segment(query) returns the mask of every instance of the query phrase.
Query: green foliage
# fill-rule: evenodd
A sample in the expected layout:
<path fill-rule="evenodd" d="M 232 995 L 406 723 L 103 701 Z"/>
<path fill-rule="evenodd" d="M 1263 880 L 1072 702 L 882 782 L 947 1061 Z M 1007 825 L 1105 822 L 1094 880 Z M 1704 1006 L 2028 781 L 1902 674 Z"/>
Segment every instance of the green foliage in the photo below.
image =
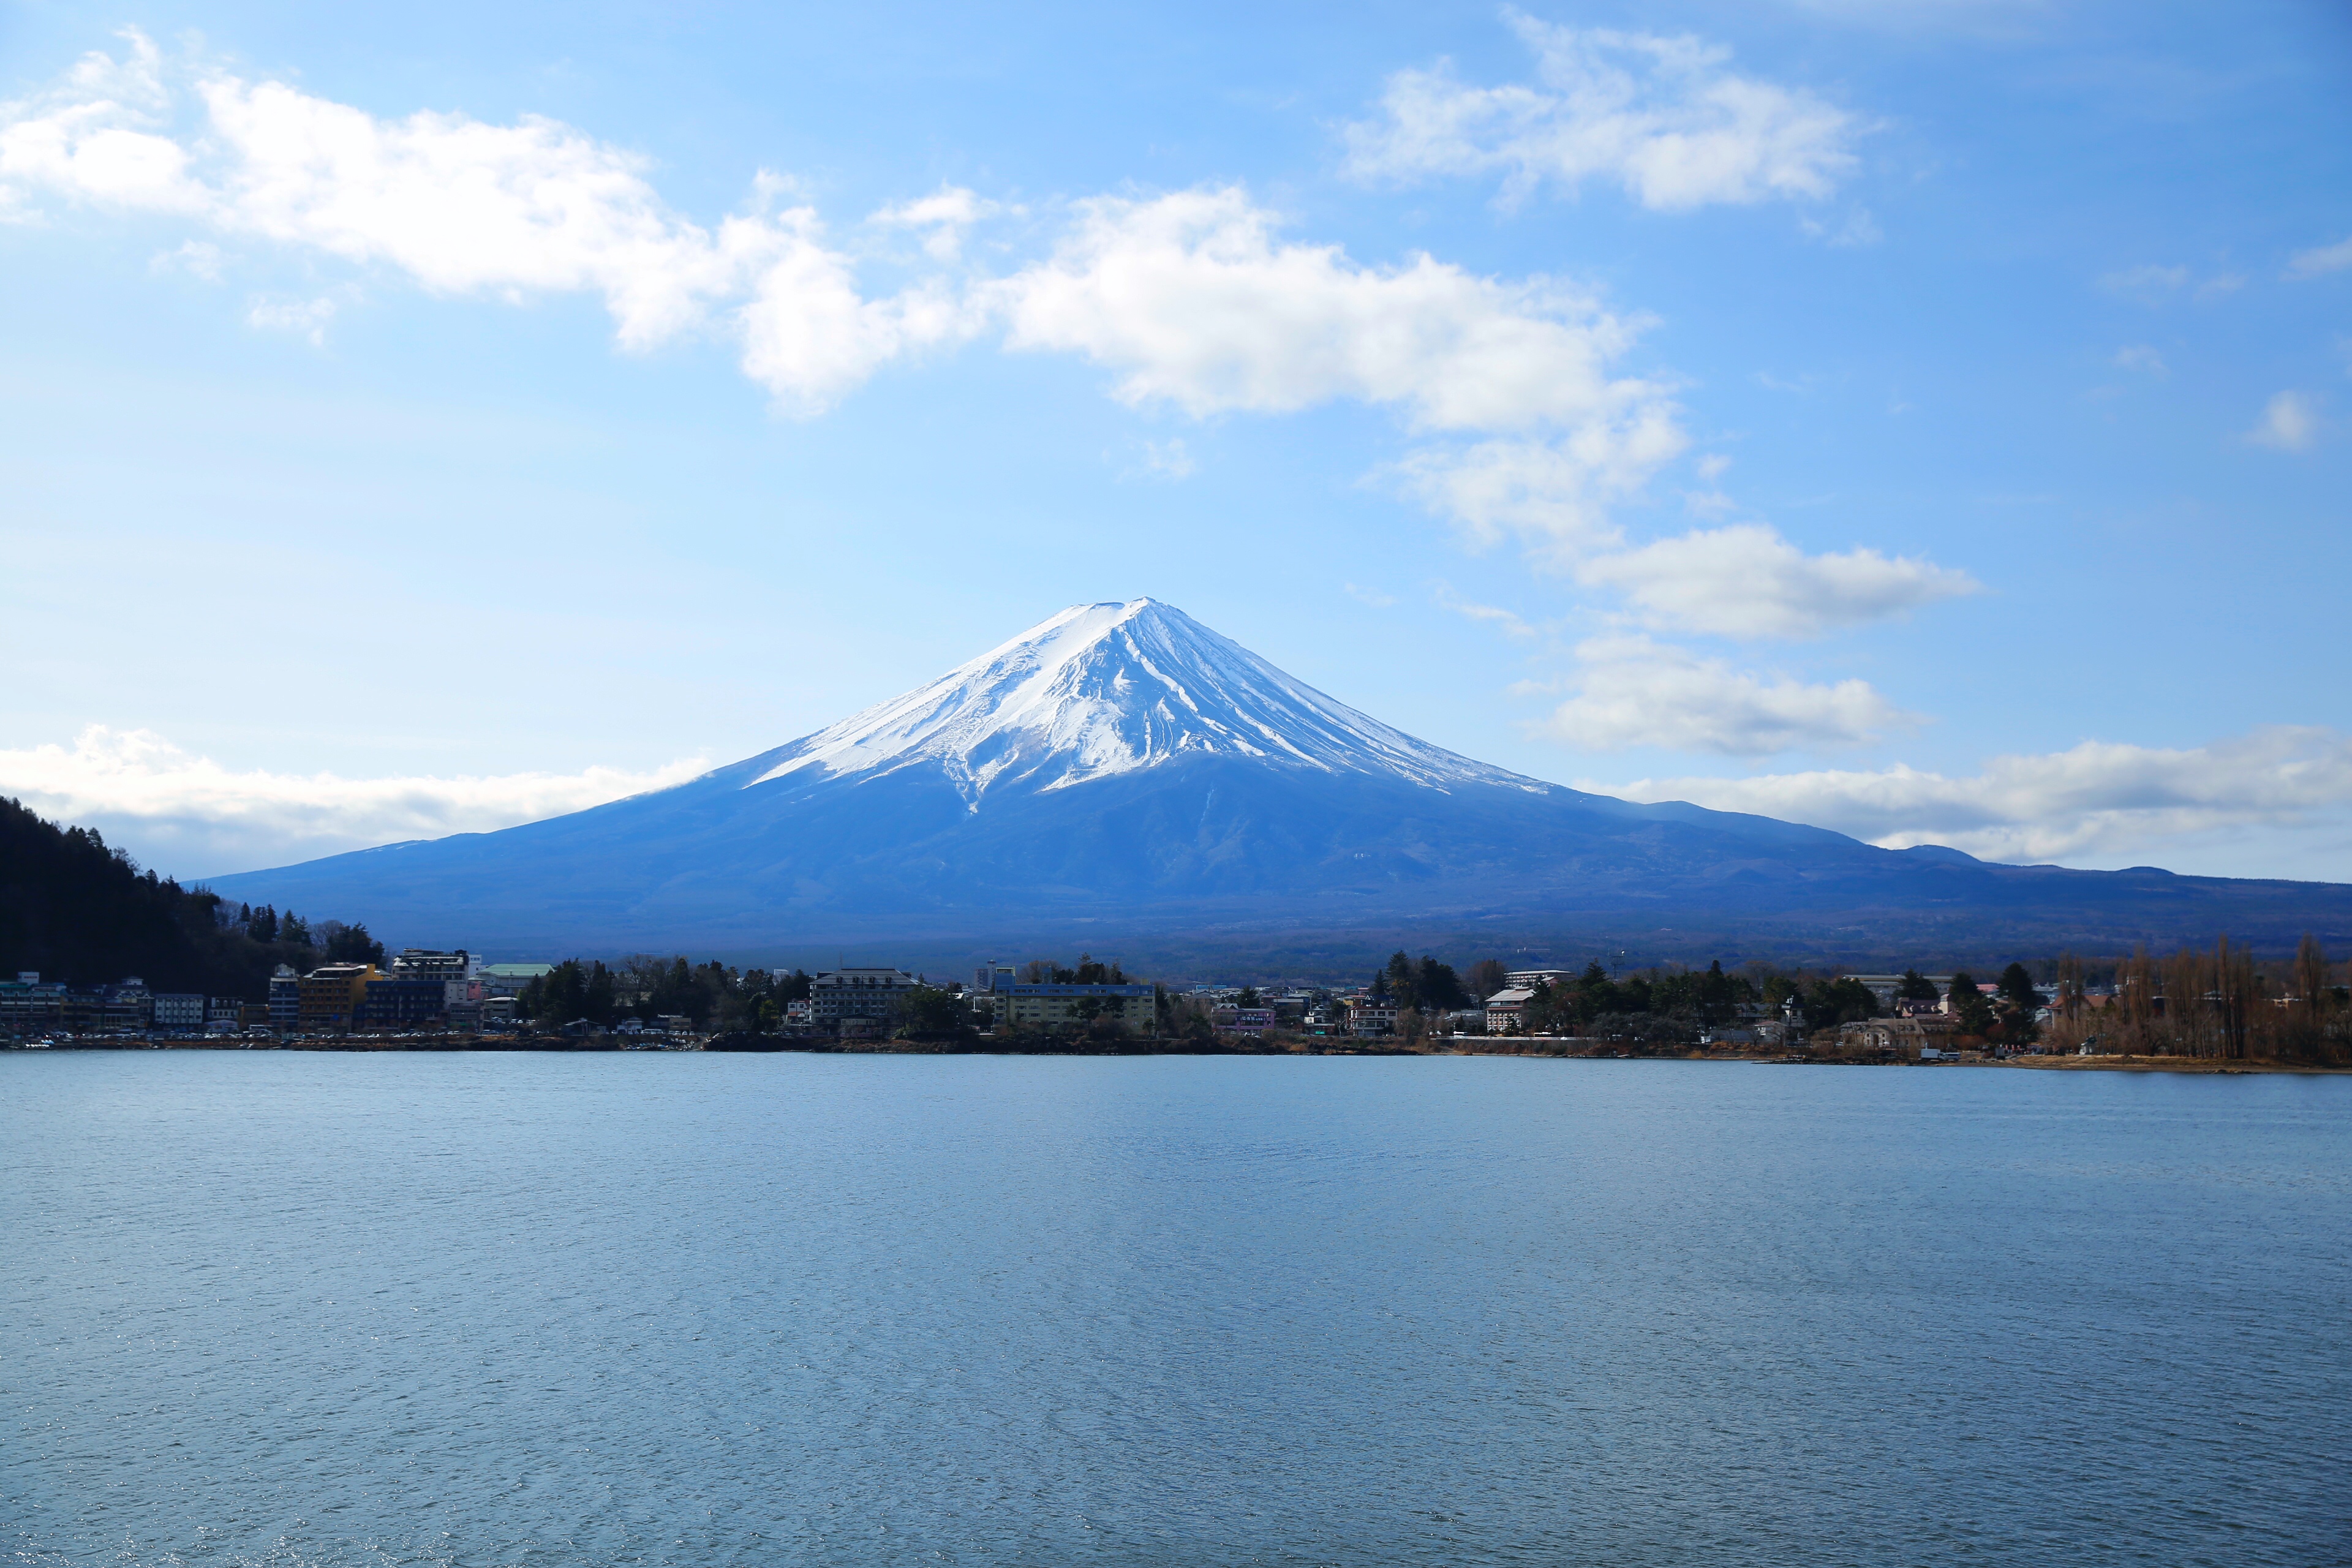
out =
<path fill-rule="evenodd" d="M 345 925 L 341 922 L 330 921 L 320 925 L 324 961 L 331 963 L 352 963 L 382 965 L 387 961 L 383 944 L 371 937 L 364 924 Z"/>
<path fill-rule="evenodd" d="M 684 1016 L 695 1030 L 713 1032 L 773 1031 L 782 1026 L 785 1004 L 809 996 L 812 976 L 797 969 L 784 975 L 756 968 L 739 972 L 713 959 L 697 966 L 682 954 L 667 960 L 638 953 L 610 969 L 600 961 L 565 960 L 546 975 L 530 983 L 517 1000 L 521 1016 L 554 1026 L 580 1019 L 608 1026 L 631 1016 L 648 1023 L 661 1016 Z"/>
<path fill-rule="evenodd" d="M 518 1011 L 537 1022 L 558 1026 L 582 1020 L 605 1026 L 616 1021 L 614 977 L 601 960 L 585 965 L 576 957 L 556 964 L 550 973 L 530 981 L 518 999 Z"/>
<path fill-rule="evenodd" d="M 1933 983 L 1921 974 L 1916 968 L 1904 971 L 1896 994 L 1899 1000 L 1917 1002 L 1934 1002 L 1938 1000 L 1938 994 Z"/>
<path fill-rule="evenodd" d="M 1806 991 L 1801 1004 L 1807 1027 L 1815 1030 L 1866 1020 L 1877 1015 L 1879 1003 L 1874 994 L 1859 981 L 1848 976 L 1832 980 L 1815 980 Z"/>
<path fill-rule="evenodd" d="M 1980 1037 L 1990 1037 L 1997 1021 L 1990 1004 L 1982 995 L 1974 978 L 1964 971 L 1953 974 L 1950 991 L 1950 1011 L 1961 1034 Z"/>
<path fill-rule="evenodd" d="M 1682 1041 L 1694 1038 L 1700 1024 L 1725 1022 L 1735 1016 L 1739 1006 L 1758 1000 L 1758 987 L 1746 976 L 1726 975 L 1718 960 L 1703 972 L 1670 968 L 1638 973 L 1616 981 L 1596 959 L 1575 978 L 1558 987 L 1538 984 L 1523 1015 L 1527 1033 L 1580 1035 L 1602 1032 L 1602 1020 L 1616 1020 L 1605 1031 L 1620 1038 L 1650 1034 Z M 1651 1016 L 1659 1022 L 1635 1032 L 1622 1019 Z"/>
<path fill-rule="evenodd" d="M 1392 1002 L 1400 1007 L 1429 1012 L 1470 1006 L 1472 1000 L 1454 968 L 1425 954 L 1417 964 L 1402 951 L 1397 951 L 1371 981 L 1370 991 L 1375 999 Z"/>
<path fill-rule="evenodd" d="M 894 1004 L 900 1033 L 908 1037 L 930 1037 L 971 1033 L 971 1010 L 961 994 L 925 984 L 916 986 Z"/>
<path fill-rule="evenodd" d="M 1065 968 L 1050 959 L 1030 960 L 1023 971 L 1023 984 L 1123 984 L 1130 983 L 1120 966 L 1115 962 L 1107 964 L 1083 953 L 1076 968 Z"/>

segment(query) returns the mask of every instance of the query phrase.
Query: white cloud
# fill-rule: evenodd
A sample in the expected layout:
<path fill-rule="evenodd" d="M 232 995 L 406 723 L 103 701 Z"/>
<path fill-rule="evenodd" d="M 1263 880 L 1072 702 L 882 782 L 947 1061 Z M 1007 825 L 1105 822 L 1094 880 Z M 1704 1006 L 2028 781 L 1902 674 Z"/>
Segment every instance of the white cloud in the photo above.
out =
<path fill-rule="evenodd" d="M 184 270 L 204 281 L 216 283 L 222 280 L 224 257 L 219 247 L 206 241 L 189 240 L 170 251 L 159 253 L 151 258 L 150 269 L 159 274 L 175 270 Z"/>
<path fill-rule="evenodd" d="M 1798 750 L 1830 750 L 1871 743 L 1889 729 L 1915 725 L 1919 719 L 1900 710 L 1862 679 L 1811 685 L 1780 674 L 1767 678 L 1640 637 L 1609 637 L 1580 644 L 1574 691 L 1539 727 L 1554 738 L 1586 750 L 1618 750 L 1640 745 L 1751 758 Z"/>
<path fill-rule="evenodd" d="M 299 775 L 233 771 L 180 749 L 155 732 L 89 726 L 72 743 L 0 751 L 0 790 L 46 816 L 100 826 L 111 839 L 132 844 L 144 859 L 170 855 L 173 869 L 210 874 L 404 840 L 493 829 L 563 814 L 698 776 L 709 765 L 698 757 L 642 773 L 601 767 L 569 774 L 349 779 L 331 773 Z"/>
<path fill-rule="evenodd" d="M 1342 584 L 1343 591 L 1361 604 L 1376 609 L 1392 607 L 1399 602 L 1394 596 L 1371 588 L 1366 587 L 1350 582 Z"/>
<path fill-rule="evenodd" d="M 1348 170 L 1362 178 L 1410 180 L 1434 175 L 1504 174 L 1506 200 L 1518 200 L 1547 182 L 1572 191 L 1589 178 L 1612 179 L 1646 207 L 1669 210 L 1784 197 L 1822 197 L 1856 163 L 1850 146 L 1860 128 L 1850 116 L 1811 93 L 1738 75 L 1728 68 L 1729 50 L 1689 37 L 1559 26 L 1509 9 L 1505 17 L 1536 56 L 1538 84 L 1482 88 L 1463 84 L 1444 61 L 1431 69 L 1400 71 L 1388 81 L 1380 120 L 1349 127 Z"/>
<path fill-rule="evenodd" d="M 2177 292 L 2188 284 L 2190 275 L 2187 266 L 2143 264 L 2103 275 L 2097 282 L 2107 292 L 2145 304 L 2154 304 Z"/>
<path fill-rule="evenodd" d="M 211 194 L 189 175 L 189 151 L 160 129 L 171 103 L 159 49 L 136 29 L 123 32 L 129 48 L 121 60 L 97 51 L 83 57 L 54 88 L 31 99 L 0 106 L 0 185 L 21 202 L 21 188 L 29 185 L 64 190 L 101 206 L 188 214 L 200 214 L 211 205 Z"/>
<path fill-rule="evenodd" d="M 2257 425 L 2245 436 L 2248 441 L 2285 452 L 2308 451 L 2315 440 L 2318 426 L 2316 411 L 2310 400 L 2301 394 L 2291 390 L 2279 392 L 2269 400 Z"/>
<path fill-rule="evenodd" d="M 1868 210 L 1857 208 L 1834 226 L 1811 218 L 1801 219 L 1799 226 L 1803 233 L 1835 247 L 1856 247 L 1877 244 L 1884 238 L 1883 231 Z"/>
<path fill-rule="evenodd" d="M 1870 772 L 1825 771 L 1730 779 L 1643 779 L 1624 785 L 1579 784 L 1643 801 L 1685 800 L 1716 808 L 1760 814 L 1831 827 L 1891 848 L 1926 843 L 1949 845 L 1990 859 L 2027 861 L 2138 853 L 2160 840 L 2246 826 L 2291 827 L 2352 804 L 2352 737 L 2322 728 L 2275 727 L 2193 749 L 2171 750 L 2089 741 L 2060 753 L 1993 757 L 1975 776 L 1953 777 L 1903 766 Z"/>
<path fill-rule="evenodd" d="M 2182 265 L 2144 264 L 2102 275 L 2097 282 L 2102 289 L 2122 299 L 2148 307 L 2158 306 L 2189 287 L 2194 278 L 2191 268 Z M 2224 297 L 2241 289 L 2247 279 L 2241 274 L 2214 274 L 2195 284 L 2192 297 L 2202 301 Z"/>
<path fill-rule="evenodd" d="M 1182 437 L 1172 437 L 1165 442 L 1148 440 L 1144 442 L 1144 468 L 1147 473 L 1168 480 L 1182 480 L 1197 471 L 1197 463 Z"/>
<path fill-rule="evenodd" d="M 1520 616 L 1506 608 L 1465 600 L 1456 594 L 1448 584 L 1439 583 L 1434 587 L 1434 598 L 1439 607 L 1474 621 L 1496 626 L 1508 636 L 1519 638 L 1533 638 L 1538 634 Z"/>
<path fill-rule="evenodd" d="M 1750 523 L 1691 532 L 1632 549 L 1592 556 L 1575 569 L 1581 582 L 1618 589 L 1646 622 L 1737 637 L 1808 637 L 1980 590 L 1968 574 L 1909 557 L 1889 557 L 1870 549 L 1809 556 L 1769 527 Z"/>
<path fill-rule="evenodd" d="M 2333 244 L 2298 251 L 2292 256 L 2285 275 L 2291 279 L 2306 279 L 2352 267 L 2352 237 Z"/>
<path fill-rule="evenodd" d="M 249 306 L 247 321 L 257 329 L 289 331 L 306 338 L 314 347 L 324 346 L 325 328 L 337 311 L 337 302 L 326 297 L 305 300 L 257 300 Z"/>
<path fill-rule="evenodd" d="M 827 246 L 814 211 L 803 205 L 769 211 L 784 184 L 770 176 L 755 184 L 755 207 L 706 228 L 670 210 L 646 178 L 646 160 L 536 115 L 505 126 L 430 110 L 388 120 L 274 82 L 250 83 L 223 73 L 199 74 L 192 97 L 202 123 L 175 135 L 170 118 L 180 103 L 159 50 L 133 32 L 126 59 L 89 56 L 52 92 L 0 110 L 0 183 L 21 206 L 28 192 L 46 191 L 96 206 L 187 216 L 226 234 L 257 237 L 365 265 L 393 267 L 434 293 L 514 298 L 581 291 L 603 298 L 623 346 L 640 350 L 722 324 L 741 339 L 745 371 L 795 409 L 822 409 L 892 356 L 968 331 L 973 323 L 952 299 L 933 288 L 879 301 L 860 296 L 848 258 Z"/>
<path fill-rule="evenodd" d="M 89 55 L 50 91 L 0 108 L 0 203 L 44 195 L 70 204 L 182 216 L 212 231 L 395 271 L 431 292 L 511 300 L 581 292 L 604 300 L 624 348 L 645 350 L 690 333 L 723 334 L 739 346 L 742 369 L 796 413 L 821 412 L 891 361 L 1003 324 L 1006 348 L 1078 353 L 1115 373 L 1114 394 L 1131 404 L 1171 403 L 1192 415 L 1294 411 L 1344 398 L 1392 409 L 1431 439 L 1392 469 L 1404 489 L 1481 543 L 1516 535 L 1541 563 L 1626 593 L 1650 620 L 1789 635 L 1962 590 L 1961 575 L 1864 552 L 1808 561 L 1765 529 L 1732 530 L 1628 550 L 1611 513 L 1688 446 L 1668 384 L 1613 372 L 1647 322 L 1549 279 L 1485 278 L 1423 254 L 1387 268 L 1357 263 L 1339 247 L 1283 240 L 1276 217 L 1235 186 L 1080 202 L 1051 256 L 992 282 L 930 275 L 883 298 L 865 294 L 853 261 L 783 178 L 761 173 L 744 210 L 706 226 L 665 204 L 642 157 L 540 116 L 496 126 L 450 112 L 382 118 L 286 86 L 171 62 L 135 31 L 121 57 Z M 1729 73 L 1721 54 L 1692 40 L 1562 29 L 1514 16 L 1544 68 L 1543 110 L 1528 123 L 1586 150 L 1607 145 L 1616 172 L 1658 205 L 1825 191 L 1851 125 L 1834 110 Z M 874 215 L 874 224 L 917 232 L 942 268 L 994 205 L 952 186 Z M 256 301 L 250 322 L 320 340 L 337 296 Z M 1772 574 L 1762 595 L 1708 588 L 1709 562 L 1727 543 Z M 173 252 L 191 268 L 218 270 L 218 249 L 206 238 Z M 1152 468 L 1180 478 L 1192 457 L 1171 442 Z M 1703 493 L 1690 502 L 1702 516 L 1720 514 L 1728 499 Z"/>
<path fill-rule="evenodd" d="M 879 208 L 868 221 L 879 226 L 908 228 L 920 233 L 925 252 L 940 263 L 952 263 L 960 258 L 965 236 L 971 226 L 1003 210 L 999 204 L 982 198 L 965 187 L 945 186 L 932 195 Z"/>
<path fill-rule="evenodd" d="M 1630 346 L 1641 323 L 1608 314 L 1591 300 L 1544 282 L 1486 279 L 1423 255 L 1392 269 L 1359 266 L 1337 246 L 1277 242 L 1276 216 L 1231 186 L 1189 190 L 1147 200 L 1102 197 L 1077 204 L 1078 221 L 1052 257 L 988 288 L 989 301 L 1007 315 L 1011 348 L 1075 352 L 1120 374 L 1115 395 L 1132 405 L 1168 401 L 1198 416 L 1230 411 L 1289 412 L 1343 397 L 1401 408 L 1423 429 L 1491 429 L 1588 422 L 1652 393 L 1643 384 L 1611 381 L 1605 365 Z"/>
<path fill-rule="evenodd" d="M 1461 529 L 1475 545 L 1487 546 L 1508 535 L 1517 536 L 1537 558 L 1563 568 L 1619 542 L 1622 535 L 1611 520 L 1614 505 L 1640 490 L 1653 473 L 1688 445 L 1671 403 L 1647 390 L 1559 439 L 1497 439 L 1459 447 L 1425 447 L 1409 454 L 1395 468 L 1404 491 Z"/>
<path fill-rule="evenodd" d="M 2143 373 L 2161 378 L 2169 375 L 2168 367 L 2157 349 L 2150 345 L 2140 344 L 2125 346 L 2116 352 L 2112 362 L 2116 367 Z"/>

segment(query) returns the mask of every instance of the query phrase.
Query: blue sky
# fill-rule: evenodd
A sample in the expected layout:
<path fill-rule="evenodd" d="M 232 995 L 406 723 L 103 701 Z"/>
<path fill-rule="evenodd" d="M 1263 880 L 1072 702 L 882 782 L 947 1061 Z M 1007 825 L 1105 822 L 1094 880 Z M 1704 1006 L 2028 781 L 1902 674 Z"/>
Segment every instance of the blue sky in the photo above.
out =
<path fill-rule="evenodd" d="M 949 8 L 13 6 L 0 13 L 0 790 L 105 829 L 152 865 L 190 877 L 566 810 L 767 748 L 908 688 L 1075 601 L 1160 596 L 1345 700 L 1438 743 L 1551 780 L 1814 821 L 1884 843 L 1949 842 L 1995 858 L 2352 879 L 2352 695 L 2343 652 L 2352 535 L 2352 12 L 2326 5 L 1790 4 L 1740 5 Z"/>

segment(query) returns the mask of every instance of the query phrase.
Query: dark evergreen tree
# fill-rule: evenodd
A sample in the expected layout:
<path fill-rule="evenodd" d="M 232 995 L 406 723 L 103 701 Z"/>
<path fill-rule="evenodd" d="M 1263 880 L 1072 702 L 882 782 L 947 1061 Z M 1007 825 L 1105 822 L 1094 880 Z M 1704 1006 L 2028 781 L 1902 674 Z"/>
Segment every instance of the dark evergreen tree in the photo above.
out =
<path fill-rule="evenodd" d="M 1949 1010 L 1962 1034 L 1981 1037 L 1990 1036 L 1996 1021 L 1992 1008 L 1981 994 L 1974 978 L 1964 971 L 1953 974 L 1950 985 Z"/>

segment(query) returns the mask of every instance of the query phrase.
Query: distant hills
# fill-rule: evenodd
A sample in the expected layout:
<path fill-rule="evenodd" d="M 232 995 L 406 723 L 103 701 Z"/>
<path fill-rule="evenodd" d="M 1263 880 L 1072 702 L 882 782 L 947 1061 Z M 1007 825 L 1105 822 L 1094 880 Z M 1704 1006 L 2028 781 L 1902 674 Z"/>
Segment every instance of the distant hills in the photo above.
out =
<path fill-rule="evenodd" d="M 935 961 L 1084 946 L 1160 962 L 1350 968 L 1394 945 L 1567 955 L 1624 949 L 1634 958 L 1982 956 L 2207 942 L 2220 931 L 2263 947 L 2289 948 L 2306 928 L 2338 944 L 2352 941 L 2352 887 L 1995 865 L 1942 847 L 1886 851 L 1827 830 L 1681 804 L 1637 805 L 1520 776 L 1414 739 L 1313 689 L 1168 605 L 1140 600 L 1073 607 L 921 688 L 811 735 L 675 787 L 499 832 L 407 843 L 215 879 L 227 897 L 334 909 L 392 942 L 471 946 L 512 955 L 659 950 L 812 961 L 843 952 Z"/>

